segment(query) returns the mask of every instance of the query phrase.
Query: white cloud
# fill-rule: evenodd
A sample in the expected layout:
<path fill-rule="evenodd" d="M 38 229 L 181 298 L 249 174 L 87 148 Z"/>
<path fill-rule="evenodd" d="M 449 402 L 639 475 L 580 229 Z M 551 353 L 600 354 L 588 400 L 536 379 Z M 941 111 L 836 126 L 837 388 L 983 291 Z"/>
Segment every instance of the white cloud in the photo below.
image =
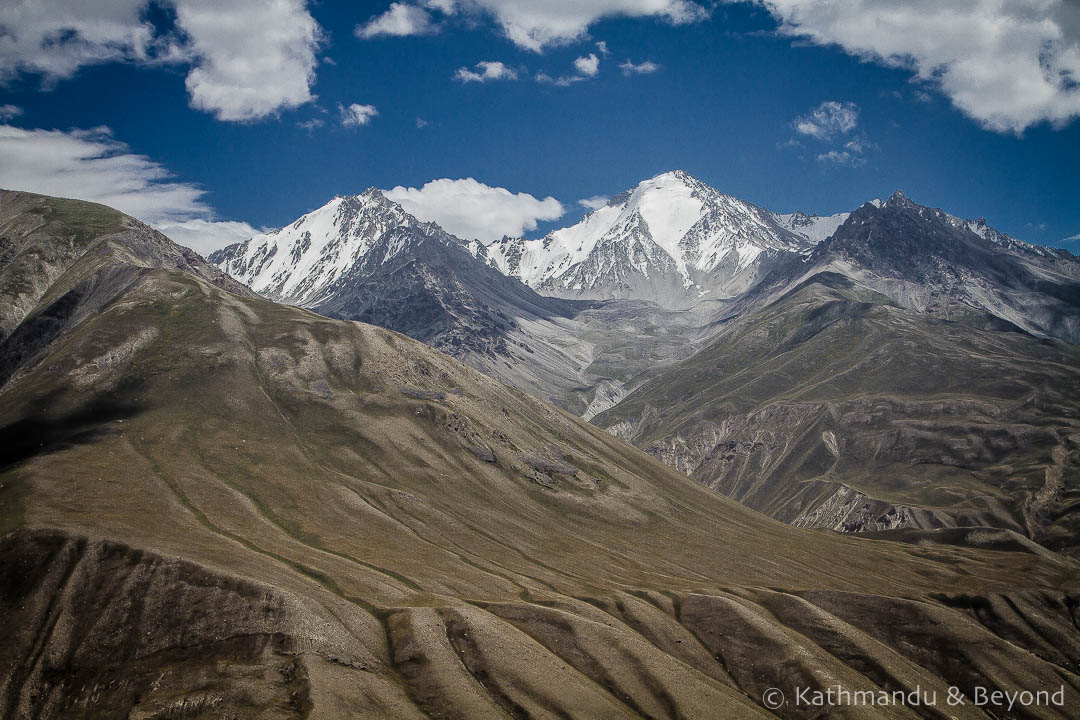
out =
<path fill-rule="evenodd" d="M 578 201 L 579 205 L 590 210 L 596 210 L 607 205 L 610 199 L 608 196 L 600 195 L 582 199 Z"/>
<path fill-rule="evenodd" d="M 596 46 L 601 55 L 606 57 L 606 56 L 610 55 L 610 51 L 608 48 L 606 41 L 597 41 Z"/>
<path fill-rule="evenodd" d="M 175 239 L 183 244 L 198 242 L 197 251 L 211 250 L 210 239 L 216 236 L 225 241 L 251 229 L 246 223 L 213 221 L 213 210 L 202 200 L 206 192 L 194 184 L 174 180 L 167 169 L 145 156 L 132 153 L 125 144 L 113 138 L 108 128 L 67 131 L 17 128 L 0 124 L 0 187 L 103 203 L 157 227 L 180 228 Z"/>
<path fill-rule="evenodd" d="M 537 227 L 537 222 L 555 220 L 564 214 L 563 206 L 553 197 L 538 199 L 528 193 L 514 193 L 504 188 L 489 186 L 472 178 L 454 180 L 444 178 L 428 182 L 421 188 L 407 188 L 399 186 L 384 192 L 387 198 L 398 203 L 408 212 L 423 221 L 434 221 L 451 233 L 466 240 L 477 239 L 486 244 L 496 241 L 505 235 L 518 236 Z"/>
<path fill-rule="evenodd" d="M 0 80 L 8 82 L 21 71 L 41 73 L 48 79 L 67 78 L 84 65 L 117 60 L 147 60 L 151 54 L 155 28 L 141 19 L 141 12 L 147 0 L 102 0 L 98 2 L 44 2 L 40 0 L 5 0 L 0 6 Z"/>
<path fill-rule="evenodd" d="M 412 2 L 394 2 L 390 9 L 357 28 L 356 33 L 363 37 L 378 35 L 408 35 L 431 31 L 433 27 L 429 10 L 437 10 L 447 15 L 458 14 L 472 15 L 483 13 L 492 16 L 507 37 L 519 47 L 538 52 L 549 46 L 567 44 L 585 37 L 590 26 L 597 21 L 609 17 L 656 17 L 675 24 L 694 22 L 707 18 L 709 13 L 701 4 L 692 0 L 415 0 Z M 606 44 L 600 52 L 606 54 Z"/>
<path fill-rule="evenodd" d="M 476 64 L 476 72 L 465 67 L 459 68 L 455 73 L 453 78 L 463 83 L 474 82 L 485 82 L 495 80 L 517 80 L 517 72 L 500 61 L 482 61 Z"/>
<path fill-rule="evenodd" d="M 567 87 L 575 83 L 589 79 L 580 75 L 568 76 L 562 76 L 554 77 L 544 72 L 540 72 L 534 77 L 538 83 L 554 85 L 560 87 Z"/>
<path fill-rule="evenodd" d="M 342 126 L 347 127 L 357 127 L 367 125 L 372 119 L 378 115 L 377 109 L 371 105 L 361 105 L 356 103 L 352 103 L 346 107 L 341 104 L 338 105 Z"/>
<path fill-rule="evenodd" d="M 9 0 L 0 5 L 0 82 L 9 82 L 22 72 L 41 74 L 46 85 L 71 76 L 83 66 L 123 60 L 143 64 L 177 64 L 190 66 L 186 81 L 192 107 L 212 113 L 221 120 L 242 121 L 258 119 L 310 101 L 317 51 L 321 38 L 320 28 L 307 10 L 305 0 L 276 0 L 270 4 L 259 0 L 161 0 L 176 11 L 176 33 L 162 34 L 144 18 L 150 0 L 95 0 L 91 2 L 44 2 L 40 0 Z"/>
<path fill-rule="evenodd" d="M 193 219 L 188 221 L 159 223 L 156 228 L 177 243 L 197 251 L 205 257 L 213 251 L 238 242 L 244 242 L 260 232 L 246 222 L 232 221 L 210 221 L 202 219 Z"/>
<path fill-rule="evenodd" d="M 319 118 L 313 118 L 308 120 L 297 122 L 297 126 L 305 130 L 310 133 L 324 125 L 324 121 Z"/>
<path fill-rule="evenodd" d="M 624 75 L 629 76 L 635 74 L 650 74 L 659 70 L 660 66 L 652 61 L 644 61 L 638 64 L 634 63 L 628 59 L 617 66 L 622 70 Z"/>
<path fill-rule="evenodd" d="M 818 162 L 824 162 L 855 167 L 866 163 L 858 151 L 853 151 L 849 149 L 844 150 L 832 150 L 817 155 Z"/>
<path fill-rule="evenodd" d="M 587 77 L 592 77 L 598 74 L 599 59 L 597 54 L 591 53 L 589 55 L 577 58 L 574 62 L 574 67 L 580 75 Z"/>
<path fill-rule="evenodd" d="M 418 116 L 415 120 L 416 127 L 419 131 L 431 125 L 431 122 L 423 118 Z"/>
<path fill-rule="evenodd" d="M 269 3 L 258 0 L 179 0 L 176 5 L 177 23 L 187 34 L 195 65 L 185 80 L 192 106 L 213 113 L 219 120 L 244 121 L 265 117 L 285 108 L 297 107 L 313 99 L 310 91 L 317 62 L 316 53 L 321 37 L 320 28 L 307 10 L 305 0 L 279 0 Z"/>
<path fill-rule="evenodd" d="M 808 114 L 797 118 L 794 122 L 794 127 L 797 133 L 823 141 L 828 140 L 836 136 L 850 133 L 856 126 L 858 121 L 859 109 L 855 103 L 850 102 L 842 103 L 835 101 L 825 101 Z"/>
<path fill-rule="evenodd" d="M 10 104 L 6 104 L 4 105 L 0 105 L 0 122 L 6 122 L 24 113 L 20 107 Z"/>
<path fill-rule="evenodd" d="M 816 0 L 757 0 L 781 21 L 781 32 L 824 45 L 837 44 L 853 55 L 890 66 L 910 69 L 918 79 L 946 94 L 957 108 L 991 131 L 1020 133 L 1029 126 L 1046 121 L 1059 126 L 1080 115 L 1080 4 L 1073 0 L 963 0 L 955 3 L 936 0 L 847 0 L 838 3 Z"/>
<path fill-rule="evenodd" d="M 872 145 L 862 132 L 858 131 L 859 107 L 853 102 L 824 101 L 805 115 L 796 118 L 792 123 L 795 133 L 831 148 L 818 153 L 816 157 L 818 161 L 822 162 L 855 167 L 866 163 L 864 154 Z M 801 143 L 793 137 L 780 147 L 801 147 Z"/>
<path fill-rule="evenodd" d="M 479 8 L 491 14 L 509 39 L 520 47 L 539 52 L 547 46 L 565 44 L 583 38 L 592 24 L 603 18 L 619 16 L 634 17 L 658 17 L 675 24 L 694 22 L 708 17 L 708 11 L 701 5 L 690 0 L 462 0 L 457 7 Z"/>
<path fill-rule="evenodd" d="M 579 57 L 572 62 L 577 74 L 571 75 L 554 77 L 545 72 L 538 72 L 535 77 L 536 81 L 543 84 L 550 84 L 560 87 L 564 87 L 596 77 L 598 73 L 600 59 L 594 52 L 588 55 Z"/>
<path fill-rule="evenodd" d="M 357 26 L 354 31 L 357 37 L 368 39 L 381 36 L 405 36 L 431 34 L 437 32 L 437 26 L 432 22 L 432 18 L 429 12 L 421 7 L 403 2 L 393 2 L 385 12 L 372 18 L 362 26 Z"/>
<path fill-rule="evenodd" d="M 194 184 L 171 181 L 169 172 L 159 164 L 144 156 L 131 153 L 126 145 L 114 139 L 107 128 L 68 131 L 34 129 L 29 131 L 3 124 L 0 128 L 0 187 L 101 202 L 150 223 L 187 220 L 195 216 L 209 214 L 210 208 L 200 200 L 205 192 Z"/>

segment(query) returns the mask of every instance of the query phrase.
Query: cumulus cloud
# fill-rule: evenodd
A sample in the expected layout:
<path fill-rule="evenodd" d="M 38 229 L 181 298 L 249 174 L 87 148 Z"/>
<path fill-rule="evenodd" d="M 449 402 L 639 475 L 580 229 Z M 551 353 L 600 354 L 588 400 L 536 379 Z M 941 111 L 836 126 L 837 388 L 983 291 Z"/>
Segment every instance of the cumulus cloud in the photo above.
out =
<path fill-rule="evenodd" d="M 229 121 L 255 120 L 310 101 L 321 30 L 306 8 L 306 0 L 215 0 L 161 0 L 161 4 L 175 10 L 176 28 L 162 32 L 146 19 L 150 0 L 100 0 L 93 2 L 63 3 L 34 0 L 10 0 L 0 5 L 0 82 L 9 82 L 22 72 L 40 74 L 47 85 L 71 76 L 83 66 L 116 61 L 189 66 L 185 84 L 193 107 Z"/>
<path fill-rule="evenodd" d="M 234 221 L 211 221 L 203 219 L 193 219 L 181 222 L 168 222 L 156 224 L 156 228 L 176 243 L 197 251 L 205 257 L 214 251 L 235 243 L 244 242 L 260 232 L 246 222 Z"/>
<path fill-rule="evenodd" d="M 548 46 L 566 44 L 584 37 L 592 24 L 603 18 L 620 16 L 631 17 L 658 17 L 674 24 L 694 22 L 708 18 L 708 11 L 701 5 L 690 0 L 463 0 L 458 6 L 473 6 L 491 14 L 509 39 L 520 47 L 538 52 Z"/>
<path fill-rule="evenodd" d="M 415 0 L 411 2 L 396 2 L 384 13 L 375 17 L 355 30 L 360 37 L 380 35 L 415 35 L 437 30 L 429 11 L 436 10 L 447 15 L 490 15 L 511 41 L 520 47 L 538 52 L 549 46 L 566 44 L 583 38 L 592 24 L 606 17 L 656 17 L 674 24 L 690 23 L 708 18 L 708 11 L 700 4 L 692 0 Z"/>
<path fill-rule="evenodd" d="M 372 119 L 378 115 L 377 109 L 371 105 L 364 105 L 353 103 L 347 106 L 340 104 L 338 105 L 341 121 L 343 127 L 357 127 L 367 125 Z"/>
<path fill-rule="evenodd" d="M 610 51 L 607 45 L 606 41 L 597 41 L 596 46 L 601 55 L 606 57 L 606 56 L 610 55 Z"/>
<path fill-rule="evenodd" d="M 624 62 L 617 65 L 622 71 L 624 75 L 628 76 L 636 74 L 650 74 L 659 70 L 660 66 L 652 61 L 644 61 L 638 64 L 634 63 L 628 59 Z"/>
<path fill-rule="evenodd" d="M 421 7 L 403 2 L 393 2 L 385 12 L 370 19 L 367 23 L 357 26 L 354 31 L 357 37 L 368 39 L 381 36 L 405 36 L 431 34 L 437 31 L 437 26 L 433 23 L 431 15 L 428 11 Z"/>
<path fill-rule="evenodd" d="M 421 188 L 408 188 L 400 186 L 384 192 L 387 198 L 398 203 L 408 212 L 423 221 L 434 221 L 451 233 L 466 240 L 476 239 L 488 245 L 506 235 L 520 236 L 527 230 L 535 230 L 538 221 L 556 220 L 564 214 L 563 206 L 553 197 L 539 199 L 527 193 L 514 193 L 504 188 L 489 186 L 472 178 L 456 179 L 442 178 L 427 183 Z"/>
<path fill-rule="evenodd" d="M 579 205 L 590 210 L 597 210 L 607 205 L 610 199 L 608 196 L 600 195 L 582 199 L 578 201 Z"/>
<path fill-rule="evenodd" d="M 475 71 L 465 67 L 460 68 L 454 73 L 453 78 L 463 83 L 474 82 L 485 82 L 495 80 L 517 80 L 517 72 L 500 61 L 481 61 L 475 65 Z"/>
<path fill-rule="evenodd" d="M 574 62 L 574 67 L 581 76 L 592 77 L 598 75 L 599 59 L 595 53 L 590 53 L 589 55 L 577 58 Z"/>
<path fill-rule="evenodd" d="M 66 78 L 85 65 L 117 60 L 146 60 L 152 55 L 155 28 L 140 17 L 147 0 L 113 0 L 89 3 L 59 3 L 36 0 L 7 0 L 0 4 L 0 80 L 8 82 L 21 71 L 40 73 L 48 79 Z"/>
<path fill-rule="evenodd" d="M 0 124 L 0 187 L 97 202 L 111 206 L 159 228 L 180 226 L 185 239 L 198 242 L 197 251 L 215 250 L 208 244 L 211 237 L 220 237 L 224 241 L 250 229 L 246 223 L 214 221 L 212 209 L 203 199 L 205 191 L 195 184 L 175 180 L 165 167 L 145 156 L 132 153 L 125 144 L 113 138 L 108 128 L 67 131 L 17 128 Z"/>
<path fill-rule="evenodd" d="M 7 104 L 3 105 L 0 105 L 0 122 L 6 122 L 22 114 L 23 110 L 19 107 L 11 104 Z"/>
<path fill-rule="evenodd" d="M 270 115 L 282 109 L 297 107 L 313 99 L 310 91 L 317 63 L 316 52 L 322 35 L 319 26 L 307 11 L 304 0 L 277 0 L 269 4 L 258 0 L 235 0 L 211 2 L 203 0 L 181 0 L 176 5 L 177 23 L 187 35 L 195 64 L 185 81 L 193 107 L 213 113 L 218 119 L 236 121 L 252 120 Z"/>
<path fill-rule="evenodd" d="M 839 3 L 816 0 L 757 0 L 779 20 L 781 32 L 824 45 L 837 45 L 853 55 L 890 66 L 909 69 L 917 79 L 945 94 L 958 109 L 991 131 L 1020 133 L 1029 126 L 1045 121 L 1060 126 L 1080 115 L 1080 4 L 1072 0 L 1031 0 L 1024 2 L 1003 2 L 999 0 L 964 0 L 958 3 L 935 0 L 845 0 Z"/>
<path fill-rule="evenodd" d="M 794 126 L 797 133 L 811 137 L 818 140 L 828 140 L 836 136 L 849 133 L 857 126 L 859 110 L 856 104 L 851 102 L 842 103 L 835 101 L 825 101 L 806 115 L 797 118 L 794 122 Z"/>

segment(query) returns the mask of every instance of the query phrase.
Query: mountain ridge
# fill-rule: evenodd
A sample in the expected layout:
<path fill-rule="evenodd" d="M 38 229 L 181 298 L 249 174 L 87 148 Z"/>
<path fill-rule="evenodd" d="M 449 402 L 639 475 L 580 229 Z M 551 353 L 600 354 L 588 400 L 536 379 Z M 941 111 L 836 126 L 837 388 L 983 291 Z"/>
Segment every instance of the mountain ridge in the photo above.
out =
<path fill-rule="evenodd" d="M 293 718 L 558 717 L 775 717 L 763 693 L 843 685 L 853 691 L 911 690 L 1063 688 L 1063 707 L 1039 708 L 1044 717 L 1067 717 L 1079 701 L 1080 633 L 1073 622 L 1080 579 L 1075 563 L 1002 537 L 985 548 L 886 542 L 809 531 L 780 524 L 699 485 L 601 430 L 391 330 L 327 317 L 220 286 L 165 261 L 148 267 L 123 253 L 96 257 L 98 272 L 129 277 L 102 307 L 88 308 L 29 363 L 20 382 L 0 387 L 0 615 L 11 621 L 10 641 L 0 646 L 0 707 L 5 717 L 66 718 L 77 716 Z M 10 455 L 11 438 L 39 440 L 27 428 L 49 428 L 49 443 L 25 441 Z"/>

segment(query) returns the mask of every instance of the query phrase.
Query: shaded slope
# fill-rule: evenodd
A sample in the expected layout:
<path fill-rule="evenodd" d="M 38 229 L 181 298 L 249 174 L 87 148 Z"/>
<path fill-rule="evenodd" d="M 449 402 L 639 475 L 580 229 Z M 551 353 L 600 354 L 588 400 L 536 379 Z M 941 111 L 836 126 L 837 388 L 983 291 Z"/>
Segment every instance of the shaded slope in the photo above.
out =
<path fill-rule="evenodd" d="M 813 276 L 764 309 L 732 322 L 697 355 L 661 373 L 617 406 L 594 420 L 713 488 L 788 523 L 850 531 L 905 527 L 989 526 L 1014 530 L 1055 549 L 1075 550 L 1080 522 L 1075 514 L 1080 473 L 1080 418 L 1075 417 L 1080 391 L 1080 352 L 1069 344 L 1034 340 L 1023 333 L 986 331 L 904 310 L 883 296 L 838 274 Z"/>
<path fill-rule="evenodd" d="M 964 320 L 971 313 L 979 323 L 986 313 L 1037 336 L 1057 338 L 1080 345 L 1080 260 L 1067 251 L 1022 243 L 987 226 L 985 220 L 965 221 L 951 216 L 938 209 L 920 206 L 898 192 L 879 207 L 869 202 L 850 215 L 831 237 L 818 246 L 810 260 L 814 272 L 833 270 L 849 274 L 905 307 L 945 319 Z"/>
<path fill-rule="evenodd" d="M 246 288 L 203 260 L 196 252 L 178 245 L 146 225 L 111 208 L 99 204 L 0 189 L 0 387 L 63 332 L 94 314 L 129 286 L 140 268 L 159 268 L 189 272 L 231 292 L 250 294 Z"/>

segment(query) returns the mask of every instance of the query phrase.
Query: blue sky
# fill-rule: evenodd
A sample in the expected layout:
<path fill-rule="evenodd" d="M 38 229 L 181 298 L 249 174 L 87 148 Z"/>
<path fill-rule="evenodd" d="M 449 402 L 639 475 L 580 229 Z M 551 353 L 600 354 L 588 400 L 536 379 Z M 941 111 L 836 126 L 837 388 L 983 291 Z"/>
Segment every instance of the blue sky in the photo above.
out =
<path fill-rule="evenodd" d="M 900 188 L 916 200 L 964 217 L 986 216 L 993 226 L 1023 239 L 1078 250 L 1080 229 L 1080 17 L 1065 0 L 1036 3 L 1043 17 L 1006 17 L 989 0 L 963 0 L 963 13 L 912 1 L 907 19 L 889 0 L 849 0 L 843 17 L 814 10 L 819 3 L 789 0 L 772 4 L 692 2 L 688 0 L 431 0 L 344 3 L 279 0 L 273 13 L 251 0 L 178 0 L 148 5 L 140 0 L 102 0 L 64 13 L 18 1 L 0 12 L 0 185 L 111 202 L 202 250 L 236 240 L 255 228 L 281 226 L 339 194 L 360 192 L 369 186 L 419 188 L 436 179 L 461 180 L 411 194 L 425 213 L 436 219 L 453 207 L 476 207 L 476 235 L 540 231 L 579 220 L 582 199 L 615 194 L 659 172 L 679 168 L 728 193 L 776 211 L 839 212 Z"/>

